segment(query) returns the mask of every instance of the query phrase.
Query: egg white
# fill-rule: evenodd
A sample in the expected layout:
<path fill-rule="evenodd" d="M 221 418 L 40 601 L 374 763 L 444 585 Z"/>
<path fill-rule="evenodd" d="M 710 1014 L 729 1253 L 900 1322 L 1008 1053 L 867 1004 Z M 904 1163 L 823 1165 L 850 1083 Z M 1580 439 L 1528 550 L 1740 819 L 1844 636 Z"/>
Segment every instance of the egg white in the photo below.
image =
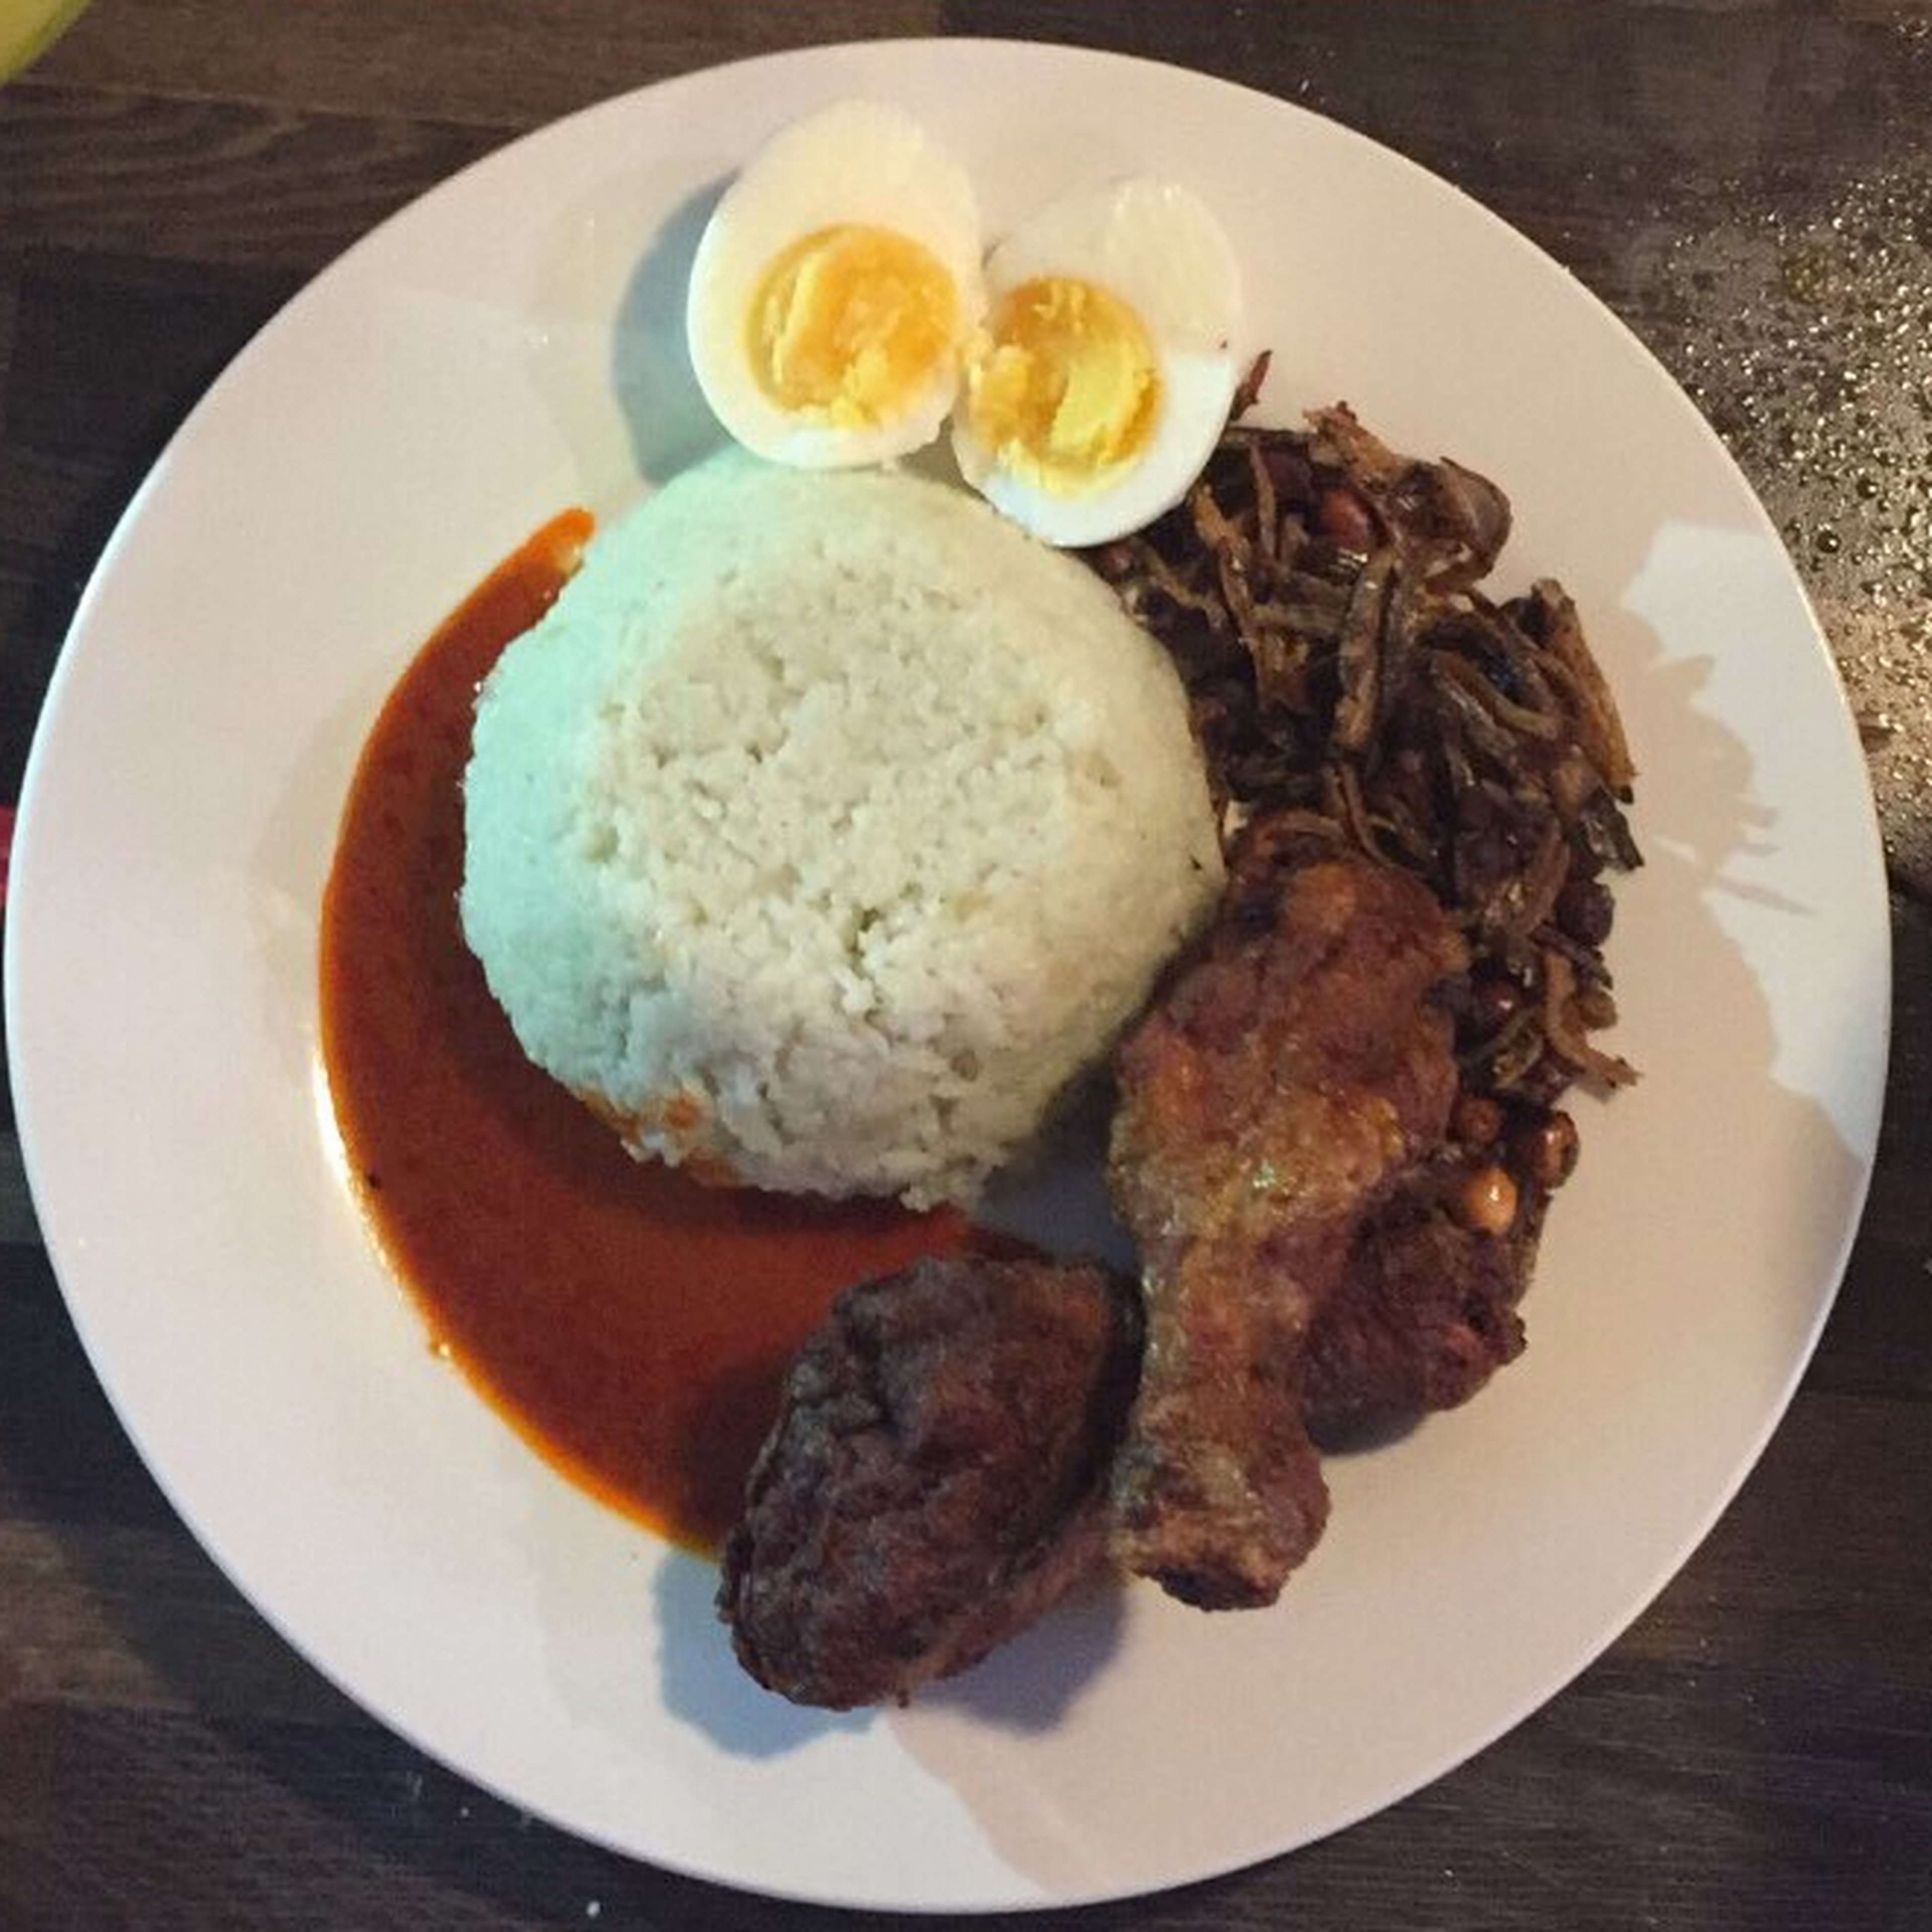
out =
<path fill-rule="evenodd" d="M 961 361 L 984 310 L 980 215 L 970 179 L 910 116 L 881 104 L 854 100 L 831 106 L 781 131 L 753 158 L 728 189 L 708 222 L 693 262 L 687 304 L 687 338 L 692 368 L 709 406 L 734 438 L 761 457 L 800 467 L 844 467 L 883 461 L 922 448 L 938 437 L 957 388 Z M 748 336 L 750 310 L 772 261 L 800 238 L 845 224 L 890 230 L 923 244 L 951 276 L 958 298 L 958 340 L 910 407 L 894 420 L 865 428 L 832 425 L 784 407 L 763 390 L 753 367 Z"/>
<path fill-rule="evenodd" d="M 1043 207 L 1003 239 L 986 262 L 986 299 L 994 309 L 1010 290 L 1050 275 L 1080 278 L 1103 287 L 1136 312 L 1152 348 L 1161 391 L 1157 416 L 1144 444 L 1108 478 L 1082 494 L 1058 494 L 1015 472 L 976 436 L 963 407 L 955 415 L 952 442 L 962 475 L 999 509 L 1048 543 L 1064 547 L 1096 544 L 1142 527 L 1180 500 L 1206 463 L 1225 427 L 1241 367 L 1235 341 L 1242 323 L 1241 277 L 1232 244 L 1212 211 L 1180 185 L 1137 177 L 1077 190 Z"/>

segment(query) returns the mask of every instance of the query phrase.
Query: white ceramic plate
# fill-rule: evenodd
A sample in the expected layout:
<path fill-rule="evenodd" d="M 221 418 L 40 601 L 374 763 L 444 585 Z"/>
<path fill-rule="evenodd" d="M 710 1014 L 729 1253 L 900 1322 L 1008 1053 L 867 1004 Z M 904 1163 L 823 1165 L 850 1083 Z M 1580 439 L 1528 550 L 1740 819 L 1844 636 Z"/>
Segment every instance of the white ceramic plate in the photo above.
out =
<path fill-rule="evenodd" d="M 1880 1102 L 1889 975 L 1882 875 L 1862 764 L 1826 655 L 1780 544 L 1720 445 L 1636 341 L 1566 274 L 1482 209 L 1388 151 L 1274 100 L 1160 67 L 1065 50 L 952 42 L 823 50 L 694 76 L 586 112 L 486 159 L 373 234 L 288 307 L 210 392 L 131 505 L 78 614 L 36 746 L 16 854 L 7 982 L 20 1116 L 46 1237 L 86 1343 L 127 1428 L 187 1522 L 266 1617 L 372 1712 L 481 1784 L 593 1840 L 747 1888 L 878 1906 L 987 1908 L 1091 1899 L 1190 1880 L 1304 1844 L 1393 1802 L 1477 1750 L 1552 1694 L 1628 1624 L 1712 1523 L 1775 1424 L 1830 1304 L 1863 1196 Z M 710 1574 L 572 1492 L 426 1349 L 415 1315 L 378 1264 L 339 1170 L 316 1064 L 316 922 L 338 813 L 364 732 L 415 644 L 496 560 L 562 506 L 614 509 L 708 440 L 678 339 L 683 267 L 718 184 L 770 130 L 826 100 L 862 92 L 909 106 L 970 165 L 993 230 L 1077 178 L 1148 169 L 1190 181 L 1220 209 L 1248 268 L 1254 344 L 1275 349 L 1274 412 L 1344 396 L 1397 445 L 1456 455 L 1501 480 L 1519 512 L 1500 581 L 1558 572 L 1576 594 L 1623 703 L 1643 773 L 1636 824 L 1651 862 L 1627 890 L 1613 954 L 1640 1088 L 1584 1120 L 1584 1167 L 1559 1202 L 1529 1306 L 1530 1352 L 1471 1407 L 1333 1467 L 1333 1527 L 1276 1612 L 1208 1618 L 1142 1588 L 1049 1624 L 913 1710 L 832 1720 L 793 1711 L 740 1677 L 710 1615 Z"/>

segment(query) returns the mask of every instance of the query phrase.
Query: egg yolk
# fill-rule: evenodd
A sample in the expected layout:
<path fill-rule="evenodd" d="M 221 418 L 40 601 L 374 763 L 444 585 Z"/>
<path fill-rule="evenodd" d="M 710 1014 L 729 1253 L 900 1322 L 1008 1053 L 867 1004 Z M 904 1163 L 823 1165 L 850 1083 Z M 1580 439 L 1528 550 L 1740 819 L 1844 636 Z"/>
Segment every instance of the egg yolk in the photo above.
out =
<path fill-rule="evenodd" d="M 896 421 L 929 394 L 936 376 L 950 372 L 959 332 L 958 295 L 952 276 L 929 249 L 903 234 L 874 226 L 845 224 L 818 231 L 794 242 L 772 262 L 755 295 L 749 316 L 748 346 L 754 376 L 764 394 L 781 408 L 840 428 L 866 429 Z"/>
<path fill-rule="evenodd" d="M 1013 474 L 1048 494 L 1073 496 L 1099 487 L 1138 453 L 1148 438 L 1160 403 L 1160 381 L 1153 348 L 1139 316 L 1125 302 L 1097 284 L 1071 277 L 1049 276 L 1022 283 L 1005 296 L 991 320 L 989 346 L 976 359 L 968 376 L 968 425 L 976 439 Z"/>

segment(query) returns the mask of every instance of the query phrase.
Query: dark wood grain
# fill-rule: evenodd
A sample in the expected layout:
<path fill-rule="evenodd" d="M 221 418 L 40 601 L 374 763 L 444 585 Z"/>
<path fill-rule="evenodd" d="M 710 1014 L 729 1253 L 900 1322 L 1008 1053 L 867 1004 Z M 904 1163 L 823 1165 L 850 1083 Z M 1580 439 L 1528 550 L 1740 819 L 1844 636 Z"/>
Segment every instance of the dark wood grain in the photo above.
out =
<path fill-rule="evenodd" d="M 624 88 L 719 60 L 820 40 L 916 32 L 1036 35 L 1174 59 L 1277 93 L 1389 142 L 1497 208 L 1608 299 L 1703 399 L 1781 525 L 1806 529 L 1830 488 L 1783 457 L 1724 370 L 1762 242 L 1774 278 L 1792 244 L 1882 188 L 1912 274 L 1932 249 L 1932 5 L 1838 0 L 1264 0 L 1215 6 L 1148 0 L 548 0 L 102 1 L 0 101 L 0 803 L 16 796 L 34 718 L 81 586 L 141 475 L 212 376 L 295 289 L 363 231 L 452 170 L 529 128 Z M 1932 828 L 1932 796 L 1888 783 L 1880 791 L 1898 878 L 1893 1072 L 1878 1168 L 1842 1296 L 1790 1412 L 1731 1510 L 1644 1617 L 1571 1688 L 1468 1766 L 1383 1815 L 1292 1858 L 1175 1894 L 1015 1925 L 1468 1928 L 1661 1927 L 1688 1932 L 1902 1932 L 1932 1924 L 1932 905 L 1915 853 Z M 284 1646 L 202 1554 L 150 1480 L 100 1393 L 40 1249 L 9 1102 L 0 1106 L 0 1928 L 809 1928 L 840 1916 L 746 1899 L 613 1858 L 525 1818 L 442 1770 L 366 1718 Z M 1932 600 L 1871 606 L 1838 560 L 1804 545 L 1799 558 L 1840 654 L 1853 668 L 1876 610 L 1906 639 Z M 1826 307 L 1837 368 L 1900 394 L 1917 364 L 1864 344 L 1852 316 Z M 1932 515 L 1932 461 L 1906 486 Z"/>
<path fill-rule="evenodd" d="M 575 0 L 532 8 L 526 0 L 442 0 L 416 8 L 386 0 L 309 0 L 266 31 L 252 10 L 190 0 L 146 0 L 94 9 L 34 70 L 35 84 L 78 85 L 90 92 L 239 103 L 382 122 L 400 119 L 520 128 L 549 120 L 610 94 L 688 70 L 794 46 L 833 41 L 931 34 L 941 26 L 940 0 Z"/>

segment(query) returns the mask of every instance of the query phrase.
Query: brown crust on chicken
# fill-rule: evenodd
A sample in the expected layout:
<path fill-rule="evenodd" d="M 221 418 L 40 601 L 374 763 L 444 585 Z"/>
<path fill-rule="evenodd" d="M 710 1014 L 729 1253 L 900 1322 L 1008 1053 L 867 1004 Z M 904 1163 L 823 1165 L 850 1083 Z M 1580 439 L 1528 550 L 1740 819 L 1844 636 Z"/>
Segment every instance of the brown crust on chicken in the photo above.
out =
<path fill-rule="evenodd" d="M 1534 1241 L 1519 1228 L 1500 1236 L 1463 1226 L 1444 1202 L 1445 1175 L 1433 1166 L 1418 1171 L 1362 1222 L 1336 1292 L 1312 1326 L 1303 1358 L 1300 1388 L 1310 1433 L 1325 1448 L 1340 1445 L 1368 1428 L 1421 1413 L 1459 1406 L 1523 1350 L 1526 1331 L 1515 1308 L 1529 1273 Z"/>
<path fill-rule="evenodd" d="M 1096 1266 L 965 1256 L 934 1260 L 846 1292 L 792 1366 L 780 1415 L 748 1478 L 746 1508 L 724 1550 L 718 1604 L 742 1663 L 756 1680 L 797 1702 L 839 1708 L 892 1700 L 974 1664 L 1105 1566 L 1106 1473 L 1134 1389 L 1142 1338 L 1132 1289 Z"/>

